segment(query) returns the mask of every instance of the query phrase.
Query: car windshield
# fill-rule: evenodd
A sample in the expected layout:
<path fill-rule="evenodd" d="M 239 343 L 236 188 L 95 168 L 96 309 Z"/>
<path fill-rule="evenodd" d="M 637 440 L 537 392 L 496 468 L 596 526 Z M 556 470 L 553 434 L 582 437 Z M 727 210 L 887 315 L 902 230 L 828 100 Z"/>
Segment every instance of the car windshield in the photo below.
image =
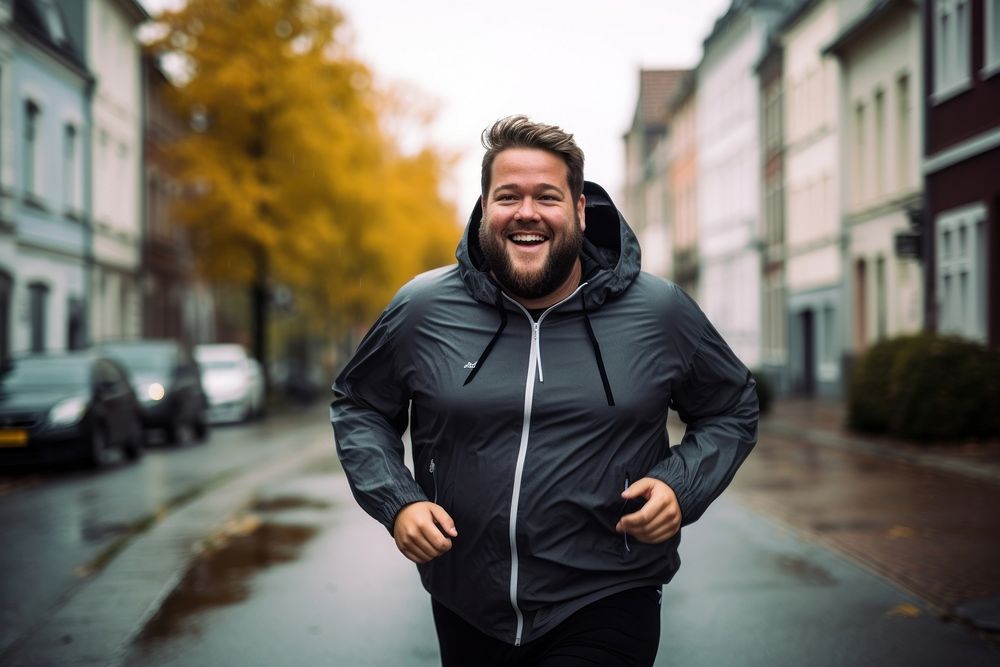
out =
<path fill-rule="evenodd" d="M 237 370 L 241 367 L 239 361 L 235 360 L 215 360 L 211 361 L 199 361 L 199 366 L 204 370 Z"/>
<path fill-rule="evenodd" d="M 160 345 L 123 345 L 121 346 L 107 346 L 108 353 L 117 359 L 133 373 L 165 373 L 170 371 L 174 364 L 175 355 L 172 347 Z"/>
<path fill-rule="evenodd" d="M 18 392 L 47 389 L 66 390 L 82 390 L 89 386 L 90 374 L 90 364 L 88 359 L 56 358 L 34 358 L 17 360 L 9 371 L 0 376 L 0 390 L 7 394 Z"/>

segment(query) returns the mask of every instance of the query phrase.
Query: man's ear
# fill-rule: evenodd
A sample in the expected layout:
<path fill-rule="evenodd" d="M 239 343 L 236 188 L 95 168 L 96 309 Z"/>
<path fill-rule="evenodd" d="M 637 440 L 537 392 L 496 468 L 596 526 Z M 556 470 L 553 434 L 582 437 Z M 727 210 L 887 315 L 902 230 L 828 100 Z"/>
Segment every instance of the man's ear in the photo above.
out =
<path fill-rule="evenodd" d="M 585 215 L 586 201 L 585 195 L 581 194 L 578 200 L 577 205 L 577 211 L 580 222 L 581 231 L 585 231 L 586 227 Z"/>

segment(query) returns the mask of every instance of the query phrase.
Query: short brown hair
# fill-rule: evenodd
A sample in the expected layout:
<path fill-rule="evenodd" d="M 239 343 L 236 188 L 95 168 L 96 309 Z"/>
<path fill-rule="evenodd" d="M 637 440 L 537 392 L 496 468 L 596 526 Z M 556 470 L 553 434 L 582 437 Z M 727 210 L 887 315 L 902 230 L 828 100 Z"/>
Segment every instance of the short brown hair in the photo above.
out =
<path fill-rule="evenodd" d="M 583 193 L 584 175 L 584 154 L 574 140 L 573 135 L 566 132 L 557 126 L 534 122 L 523 115 L 515 115 L 499 119 L 483 131 L 481 141 L 486 150 L 482 162 L 481 186 L 483 198 L 487 198 L 491 180 L 491 169 L 496 156 L 502 151 L 513 148 L 536 148 L 554 153 L 565 162 L 567 169 L 567 179 L 574 202 Z"/>

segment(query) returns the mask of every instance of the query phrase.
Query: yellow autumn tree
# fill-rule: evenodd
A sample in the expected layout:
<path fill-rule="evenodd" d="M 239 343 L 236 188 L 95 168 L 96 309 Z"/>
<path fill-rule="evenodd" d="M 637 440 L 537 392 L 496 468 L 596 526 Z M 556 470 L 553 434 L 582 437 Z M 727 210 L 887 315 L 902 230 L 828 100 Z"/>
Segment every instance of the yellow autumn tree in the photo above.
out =
<path fill-rule="evenodd" d="M 189 0 L 183 8 L 156 16 L 160 30 L 148 48 L 168 58 L 180 72 L 173 99 L 177 113 L 190 120 L 192 131 L 171 148 L 179 179 L 188 187 L 174 214 L 191 228 L 203 274 L 213 282 L 243 286 L 251 292 L 254 354 L 266 361 L 269 293 L 278 285 L 292 290 L 297 310 L 315 335 L 328 335 L 372 318 L 398 286 L 417 272 L 449 261 L 458 235 L 455 211 L 438 193 L 445 158 L 428 148 L 414 155 L 405 155 L 379 123 L 388 98 L 373 88 L 371 72 L 337 39 L 343 18 L 334 7 L 311 0 Z"/>

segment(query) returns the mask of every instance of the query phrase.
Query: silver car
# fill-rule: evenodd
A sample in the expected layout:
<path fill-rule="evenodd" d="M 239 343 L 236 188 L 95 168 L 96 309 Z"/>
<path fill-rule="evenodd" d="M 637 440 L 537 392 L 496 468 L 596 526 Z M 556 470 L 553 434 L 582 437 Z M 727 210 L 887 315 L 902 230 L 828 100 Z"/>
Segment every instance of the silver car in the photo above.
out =
<path fill-rule="evenodd" d="M 233 422 L 243 422 L 260 414 L 264 406 L 264 381 L 259 363 L 248 355 L 245 348 L 238 344 L 206 344 L 195 346 L 194 355 L 200 369 L 202 383 L 209 405 L 208 418 L 212 423 Z"/>

